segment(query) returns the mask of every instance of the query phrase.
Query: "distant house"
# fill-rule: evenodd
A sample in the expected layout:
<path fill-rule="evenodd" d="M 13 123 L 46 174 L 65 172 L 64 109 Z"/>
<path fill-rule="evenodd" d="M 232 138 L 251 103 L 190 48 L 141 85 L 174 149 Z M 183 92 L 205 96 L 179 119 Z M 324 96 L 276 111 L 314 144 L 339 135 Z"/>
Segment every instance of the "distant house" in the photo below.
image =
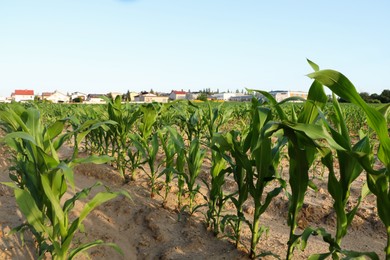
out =
<path fill-rule="evenodd" d="M 0 103 L 10 103 L 10 99 L 2 96 L 0 96 Z"/>
<path fill-rule="evenodd" d="M 185 98 L 189 100 L 194 100 L 198 98 L 200 94 L 199 92 L 187 92 Z"/>
<path fill-rule="evenodd" d="M 32 101 L 34 100 L 34 90 L 29 90 L 25 89 L 27 90 L 15 90 L 15 92 L 11 94 L 11 98 L 12 100 L 17 102 Z"/>
<path fill-rule="evenodd" d="M 86 103 L 90 103 L 94 104 L 105 103 L 105 101 L 102 97 L 107 95 L 101 94 L 88 94 L 87 96 Z"/>
<path fill-rule="evenodd" d="M 68 103 L 70 99 L 70 97 L 69 96 L 62 93 L 56 90 L 52 93 L 48 92 L 43 92 L 42 95 L 42 100 L 46 100 L 51 102 L 54 103 Z"/>
<path fill-rule="evenodd" d="M 302 97 L 303 99 L 307 99 L 308 94 L 307 92 L 299 91 L 280 90 L 279 90 L 275 91 L 270 91 L 269 93 L 274 97 L 277 102 L 279 102 L 287 98 L 292 97 Z"/>
<path fill-rule="evenodd" d="M 86 100 L 88 95 L 84 93 L 78 92 L 72 92 L 70 96 L 71 102 L 82 102 Z"/>
<path fill-rule="evenodd" d="M 115 99 L 117 96 L 121 96 L 122 98 L 123 94 L 119 92 L 111 92 L 107 94 L 107 96 L 115 100 Z"/>
<path fill-rule="evenodd" d="M 144 94 L 141 94 L 137 96 L 134 97 L 134 101 L 137 102 L 151 103 L 152 102 L 167 103 L 169 98 L 168 96 L 158 96 L 154 94 L 148 93 Z"/>
<path fill-rule="evenodd" d="M 228 100 L 232 101 L 243 102 L 247 101 L 251 101 L 253 97 L 253 95 L 239 95 L 235 96 L 230 97 L 230 99 Z"/>
<path fill-rule="evenodd" d="M 240 95 L 242 94 L 236 93 L 216 93 L 218 94 L 214 94 L 210 96 L 212 100 L 228 101 L 229 100 L 233 97 Z"/>
<path fill-rule="evenodd" d="M 184 91 L 175 91 L 173 89 L 169 96 L 169 99 L 172 100 L 186 99 L 186 94 L 188 94 Z"/>

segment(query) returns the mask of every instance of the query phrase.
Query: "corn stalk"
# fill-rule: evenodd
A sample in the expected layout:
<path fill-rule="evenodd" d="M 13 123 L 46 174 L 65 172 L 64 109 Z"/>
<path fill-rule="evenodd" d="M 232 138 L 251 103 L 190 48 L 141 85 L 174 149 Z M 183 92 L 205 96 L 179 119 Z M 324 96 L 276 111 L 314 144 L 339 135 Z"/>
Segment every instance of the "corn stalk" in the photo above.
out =
<path fill-rule="evenodd" d="M 79 253 L 92 247 L 104 244 L 112 247 L 121 252 L 115 244 L 109 243 L 104 243 L 100 240 L 84 244 L 72 249 L 71 245 L 75 234 L 84 220 L 92 210 L 101 204 L 121 194 L 128 196 L 125 192 L 100 192 L 86 204 L 77 218 L 71 222 L 69 216 L 76 201 L 87 196 L 92 188 L 100 184 L 97 184 L 89 188 L 84 189 L 66 201 L 62 200 L 63 195 L 68 191 L 69 185 L 74 189 L 74 178 L 72 169 L 75 165 L 86 162 L 103 163 L 109 161 L 110 157 L 89 157 L 81 159 L 72 157 L 70 161 L 61 161 L 58 156 L 57 151 L 65 141 L 73 136 L 72 132 L 62 134 L 66 120 L 59 120 L 47 128 L 42 125 L 39 111 L 33 108 L 25 109 L 18 106 L 8 110 L 0 112 L 0 119 L 5 129 L 8 133 L 2 140 L 8 144 L 10 148 L 16 151 L 13 169 L 10 177 L 13 182 L 2 183 L 13 188 L 17 204 L 27 221 L 26 227 L 30 229 L 34 235 L 38 244 L 37 253 L 39 257 L 43 257 L 45 253 L 50 253 L 54 259 L 71 259 Z M 79 143 L 83 140 L 77 135 L 75 139 Z M 85 136 L 85 132 L 79 132 L 80 136 Z M 17 227 L 15 230 L 24 230 Z"/>

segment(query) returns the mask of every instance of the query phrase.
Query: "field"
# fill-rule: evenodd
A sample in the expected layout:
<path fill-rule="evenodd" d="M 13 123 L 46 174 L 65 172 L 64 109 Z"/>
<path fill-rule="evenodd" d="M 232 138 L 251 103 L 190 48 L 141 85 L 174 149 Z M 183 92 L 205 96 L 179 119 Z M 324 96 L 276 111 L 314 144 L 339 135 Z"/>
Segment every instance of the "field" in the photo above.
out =
<path fill-rule="evenodd" d="M 3 140 L 1 166 L 1 231 L 0 254 L 1 258 L 50 257 L 58 259 L 81 258 L 105 259 L 110 256 L 126 259 L 206 259 L 279 258 L 294 259 L 355 258 L 390 259 L 390 197 L 389 184 L 390 144 L 387 106 L 372 107 L 363 102 L 353 86 L 343 75 L 333 71 L 317 71 L 310 76 L 314 79 L 307 102 L 299 102 L 295 98 L 278 103 L 265 92 L 259 92 L 267 98 L 267 102 L 255 99 L 250 103 L 205 103 L 177 102 L 166 104 L 123 104 L 119 98 L 107 101 L 107 105 L 3 104 L 0 113 Z M 335 98 L 329 102 L 322 85 L 353 104 L 339 104 Z M 25 246 L 16 234 L 6 236 L 7 231 L 19 225 L 18 234 L 24 234 Z"/>

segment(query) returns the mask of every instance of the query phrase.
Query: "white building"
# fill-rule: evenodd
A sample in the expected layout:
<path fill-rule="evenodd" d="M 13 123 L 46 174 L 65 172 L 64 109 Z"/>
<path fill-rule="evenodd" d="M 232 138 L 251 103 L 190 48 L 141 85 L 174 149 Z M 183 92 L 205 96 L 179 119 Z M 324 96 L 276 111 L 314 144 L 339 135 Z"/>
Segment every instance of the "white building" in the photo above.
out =
<path fill-rule="evenodd" d="M 171 100 L 175 100 L 186 99 L 186 94 L 188 94 L 184 91 L 176 91 L 172 90 L 169 96 L 170 101 Z"/>
<path fill-rule="evenodd" d="M 84 93 L 78 92 L 75 92 L 71 93 L 70 97 L 72 102 L 76 102 L 74 101 L 79 100 L 80 102 L 80 100 L 84 101 L 86 100 L 88 95 Z"/>
<path fill-rule="evenodd" d="M 0 97 L 0 103 L 10 103 L 11 102 L 10 98 L 5 97 L 1 96 Z"/>
<path fill-rule="evenodd" d="M 251 101 L 253 97 L 253 95 L 245 95 L 241 94 L 241 95 L 232 96 L 230 99 L 230 101 L 244 102 L 245 101 Z"/>
<path fill-rule="evenodd" d="M 158 96 L 154 94 L 148 93 L 144 94 L 141 94 L 137 96 L 134 97 L 134 101 L 137 102 L 151 103 L 152 102 L 167 103 L 169 98 L 168 96 Z"/>
<path fill-rule="evenodd" d="M 101 97 L 106 96 L 103 94 L 88 94 L 87 96 L 86 103 L 97 104 L 103 104 L 107 102 Z"/>
<path fill-rule="evenodd" d="M 211 95 L 211 99 L 214 100 L 220 100 L 227 101 L 231 99 L 231 98 L 242 94 L 236 93 L 218 93 L 216 94 Z"/>
<path fill-rule="evenodd" d="M 194 100 L 198 98 L 200 94 L 199 92 L 187 92 L 185 98 L 189 100 Z"/>
<path fill-rule="evenodd" d="M 70 97 L 69 96 L 62 93 L 57 90 L 52 93 L 48 93 L 46 92 L 42 93 L 42 100 L 46 100 L 49 101 L 53 103 L 69 103 L 70 99 Z"/>
<path fill-rule="evenodd" d="M 11 99 L 17 102 L 29 101 L 33 101 L 34 99 L 34 90 L 29 90 L 25 89 L 27 90 L 15 90 L 15 92 L 11 94 Z"/>
<path fill-rule="evenodd" d="M 269 93 L 274 97 L 277 102 L 279 102 L 287 98 L 292 97 L 300 97 L 304 99 L 307 99 L 308 94 L 307 92 L 299 91 L 280 90 L 279 90 L 277 91 L 270 91 Z"/>

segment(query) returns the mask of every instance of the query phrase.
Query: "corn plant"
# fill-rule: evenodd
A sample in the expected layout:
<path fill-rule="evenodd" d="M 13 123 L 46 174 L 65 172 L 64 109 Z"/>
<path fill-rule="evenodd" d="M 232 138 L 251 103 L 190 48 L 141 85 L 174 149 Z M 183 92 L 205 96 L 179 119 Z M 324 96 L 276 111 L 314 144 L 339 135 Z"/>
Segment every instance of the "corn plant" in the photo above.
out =
<path fill-rule="evenodd" d="M 361 174 L 363 169 L 357 160 L 361 159 L 353 155 L 358 154 L 362 154 L 367 157 L 371 150 L 368 137 L 361 134 L 361 140 L 352 146 L 348 129 L 338 102 L 333 93 L 333 106 L 335 111 L 332 122 L 336 129 L 333 129 L 328 123 L 328 128 L 335 141 L 342 146 L 345 150 L 336 150 L 341 178 L 337 179 L 333 166 L 333 156 L 330 150 L 322 159 L 323 164 L 329 169 L 328 180 L 328 190 L 334 200 L 334 207 L 336 214 L 336 233 L 334 238 L 323 229 L 320 234 L 324 234 L 329 245 L 329 253 L 311 256 L 326 257 L 332 255 L 333 259 L 338 259 L 338 252 L 348 256 L 357 255 L 359 252 L 353 252 L 341 249 L 341 239 L 347 234 L 347 230 L 351 223 L 359 207 L 360 203 L 368 193 L 368 188 L 365 184 L 362 188 L 362 192 L 355 206 L 350 210 L 347 209 L 347 204 L 349 200 L 352 182 Z M 373 253 L 363 253 L 374 259 L 379 258 Z"/>
<path fill-rule="evenodd" d="M 263 232 L 267 230 L 266 226 L 260 225 L 260 217 L 265 211 L 271 202 L 273 198 L 277 196 L 285 187 L 285 183 L 278 175 L 277 168 L 280 158 L 280 150 L 287 140 L 281 136 L 273 147 L 271 138 L 264 135 L 264 125 L 271 120 L 271 110 L 263 107 L 259 107 L 257 100 L 253 100 L 253 112 L 250 131 L 246 139 L 247 149 L 250 149 L 251 157 L 254 162 L 256 171 L 248 170 L 248 181 L 249 193 L 252 197 L 255 205 L 253 219 L 252 223 L 247 222 L 251 230 L 252 236 L 251 240 L 250 253 L 251 258 L 256 258 L 256 247 Z M 262 200 L 266 186 L 274 180 L 279 181 L 281 185 L 276 187 L 271 191 L 267 193 L 264 200 Z"/>
<path fill-rule="evenodd" d="M 129 135 L 133 127 L 134 123 L 138 120 L 140 113 L 138 109 L 132 110 L 129 103 L 126 104 L 126 107 L 123 107 L 121 103 L 121 96 L 118 95 L 114 100 L 106 98 L 106 101 L 108 105 L 108 115 L 110 120 L 116 123 L 110 126 L 110 129 L 107 134 L 111 135 L 110 136 L 112 151 L 112 155 L 115 159 L 117 169 L 118 168 L 119 172 L 126 182 L 130 179 L 126 172 L 129 163 L 137 163 L 137 151 L 133 151 L 130 146 L 131 146 Z M 133 177 L 134 169 L 129 175 Z"/>
<path fill-rule="evenodd" d="M 207 109 L 205 114 L 204 112 L 204 118 L 203 116 L 204 124 L 207 129 L 207 135 L 206 137 L 208 141 L 212 141 L 214 133 L 218 133 L 221 126 L 226 124 L 226 123 L 231 116 L 232 110 L 224 108 L 225 109 L 222 108 L 223 104 L 223 103 L 214 108 L 212 107 L 210 102 L 207 102 Z M 208 146 L 212 146 L 212 143 L 211 145 Z"/>
<path fill-rule="evenodd" d="M 196 211 L 199 205 L 197 206 L 194 205 L 194 201 L 196 194 L 198 194 L 200 190 L 200 185 L 196 183 L 196 182 L 201 171 L 201 168 L 203 164 L 203 160 L 205 155 L 205 150 L 201 146 L 199 139 L 193 139 L 191 142 L 186 155 L 186 161 L 188 169 L 188 174 L 183 174 L 184 178 L 187 185 L 189 196 L 189 211 L 192 215 Z"/>
<path fill-rule="evenodd" d="M 236 209 L 236 215 L 229 214 L 224 216 L 221 222 L 221 229 L 224 230 L 227 226 L 231 226 L 233 229 L 233 234 L 228 236 L 235 241 L 236 248 L 240 244 L 242 223 L 246 220 L 245 219 L 243 208 L 244 203 L 248 199 L 249 189 L 247 180 L 248 176 L 247 171 L 252 171 L 252 165 L 248 156 L 244 150 L 244 139 L 238 131 L 233 130 L 225 134 L 221 134 L 215 133 L 214 136 L 216 145 L 224 152 L 223 156 L 230 166 L 228 171 L 232 174 L 237 185 L 237 191 L 232 194 L 228 195 L 228 197 L 233 203 Z"/>
<path fill-rule="evenodd" d="M 109 161 L 110 157 L 88 157 L 83 159 L 71 158 L 71 162 L 61 161 L 58 156 L 57 151 L 67 139 L 71 137 L 73 133 L 62 133 L 65 125 L 65 120 L 59 120 L 47 128 L 42 125 L 39 111 L 33 108 L 25 109 L 16 106 L 15 108 L 0 112 L 0 119 L 3 127 L 8 133 L 2 141 L 6 142 L 15 152 L 15 163 L 12 169 L 13 173 L 9 177 L 15 182 L 3 183 L 14 189 L 16 201 L 21 211 L 26 218 L 27 224 L 23 225 L 31 230 L 37 241 L 38 257 L 43 257 L 46 253 L 50 253 L 54 259 L 71 259 L 81 252 L 98 245 L 110 245 L 120 252 L 119 248 L 114 244 L 98 240 L 80 245 L 75 248 L 71 248 L 74 236 L 81 226 L 83 221 L 93 209 L 120 194 L 129 195 L 123 192 L 100 192 L 86 204 L 77 218 L 72 221 L 69 216 L 77 200 L 84 198 L 89 194 L 90 190 L 99 184 L 82 190 L 69 199 L 64 201 L 63 196 L 68 190 L 69 184 L 74 188 L 74 180 L 72 167 L 80 163 L 88 162 L 103 163 Z M 16 228 L 16 230 L 23 230 L 23 228 Z M 80 142 L 81 138 L 75 138 Z"/>
<path fill-rule="evenodd" d="M 188 106 L 186 106 L 186 110 L 180 111 L 179 110 L 178 117 L 180 121 L 179 127 L 181 131 L 185 132 L 187 136 L 187 140 L 190 141 L 196 138 L 199 139 L 203 138 L 202 137 L 203 127 L 204 122 L 203 121 L 203 111 L 201 108 L 189 101 L 188 102 Z"/>
<path fill-rule="evenodd" d="M 161 110 L 161 106 L 158 104 L 151 103 L 153 104 L 142 105 L 140 108 L 142 115 L 141 121 L 139 127 L 139 135 L 137 132 L 133 141 L 136 141 L 135 144 L 139 143 L 140 145 L 138 148 L 139 152 L 143 155 L 144 159 L 144 163 L 147 163 L 149 167 L 149 171 L 140 166 L 148 176 L 150 181 L 151 187 L 151 197 L 154 197 L 157 191 L 156 183 L 158 175 L 155 162 L 156 162 L 156 157 L 159 150 L 159 146 L 158 135 L 154 130 L 154 126 L 156 122 Z"/>
<path fill-rule="evenodd" d="M 215 144 L 214 133 L 218 133 L 221 126 L 226 123 L 231 113 L 230 111 L 222 110 L 223 103 L 213 109 L 209 101 L 207 104 L 207 110 L 204 119 L 204 124 L 208 130 L 207 135 L 207 145 L 211 150 L 211 166 L 210 175 L 211 179 L 210 184 L 206 181 L 203 181 L 205 184 L 209 192 L 208 203 L 208 209 L 206 215 L 207 226 L 213 230 L 214 235 L 217 235 L 219 232 L 222 209 L 227 200 L 227 196 L 224 196 L 223 188 L 225 175 L 227 172 L 227 162 L 223 158 L 222 154 L 223 154 Z"/>
<path fill-rule="evenodd" d="M 225 182 L 225 176 L 229 171 L 227 168 L 227 161 L 223 157 L 223 153 L 218 146 L 214 145 L 212 147 L 212 163 L 210 173 L 211 180 L 209 185 L 208 181 L 204 181 L 204 182 L 209 191 L 208 204 L 208 209 L 206 213 L 206 218 L 207 226 L 213 231 L 214 235 L 218 235 L 220 230 L 221 220 L 221 216 L 224 205 L 227 201 L 228 197 L 224 195 L 223 186 Z"/>
<path fill-rule="evenodd" d="M 184 193 L 184 184 L 185 186 L 184 174 L 186 161 L 185 156 L 184 141 L 182 137 L 175 128 L 173 128 L 168 126 L 166 127 L 170 134 L 170 136 L 173 141 L 176 154 L 176 158 L 174 164 L 174 172 L 176 173 L 178 189 L 177 198 L 178 203 L 177 207 L 180 212 L 182 208 L 182 200 Z"/>
<path fill-rule="evenodd" d="M 349 79 L 339 72 L 332 70 L 317 70 L 307 76 L 326 86 L 337 95 L 360 107 L 366 115 L 369 127 L 373 129 L 377 135 L 380 145 L 377 154 L 378 159 L 384 164 L 384 168 L 378 171 L 373 171 L 369 165 L 362 165 L 367 172 L 367 180 L 370 191 L 376 196 L 377 202 L 378 214 L 386 229 L 387 235 L 387 242 L 385 250 L 386 259 L 390 259 L 390 184 L 390 138 L 388 132 L 388 125 L 386 119 L 386 114 L 389 106 L 377 110 L 367 105 L 357 92 L 356 89 Z"/>
<path fill-rule="evenodd" d="M 321 84 L 314 82 L 309 91 L 308 99 L 305 103 L 303 108 L 298 116 L 293 108 L 289 121 L 288 117 L 281 108 L 280 104 L 296 98 L 291 98 L 279 103 L 268 93 L 263 91 L 258 91 L 265 96 L 270 104 L 276 111 L 281 121 L 270 122 L 265 126 L 264 135 L 269 136 L 278 131 L 283 131 L 285 137 L 288 138 L 288 154 L 290 159 L 289 172 L 289 182 L 291 189 L 291 195 L 289 195 L 289 203 L 288 224 L 290 227 L 290 232 L 286 259 L 291 259 L 295 248 L 301 235 L 296 234 L 297 222 L 298 214 L 303 205 L 304 197 L 309 185 L 309 179 L 308 172 L 318 152 L 325 153 L 326 149 L 314 141 L 320 139 L 325 139 L 333 145 L 339 147 L 325 130 L 322 126 L 314 124 L 318 117 L 318 108 L 324 107 L 327 99 Z"/>
<path fill-rule="evenodd" d="M 196 194 L 198 194 L 200 189 L 200 185 L 196 183 L 202 167 L 205 154 L 205 150 L 201 146 L 199 139 L 196 138 L 191 141 L 189 147 L 186 147 L 183 138 L 172 128 L 170 128 L 172 139 L 175 143 L 175 147 L 177 150 L 178 157 L 184 154 L 184 157 L 187 168 L 187 171 L 177 172 L 178 175 L 181 175 L 187 186 L 189 197 L 189 204 L 180 209 L 183 210 L 188 206 L 190 214 L 193 214 L 199 207 L 204 205 L 194 205 L 194 201 Z"/>
<path fill-rule="evenodd" d="M 165 157 L 162 163 L 164 164 L 165 168 L 159 175 L 159 177 L 163 176 L 164 174 L 165 178 L 165 193 L 163 197 L 164 202 L 166 202 L 171 187 L 170 186 L 172 181 L 174 177 L 174 158 L 176 154 L 175 144 L 172 138 L 170 138 L 170 134 L 168 130 L 164 129 L 165 130 L 159 130 L 158 133 L 159 138 L 161 142 L 162 147 L 164 151 Z"/>

